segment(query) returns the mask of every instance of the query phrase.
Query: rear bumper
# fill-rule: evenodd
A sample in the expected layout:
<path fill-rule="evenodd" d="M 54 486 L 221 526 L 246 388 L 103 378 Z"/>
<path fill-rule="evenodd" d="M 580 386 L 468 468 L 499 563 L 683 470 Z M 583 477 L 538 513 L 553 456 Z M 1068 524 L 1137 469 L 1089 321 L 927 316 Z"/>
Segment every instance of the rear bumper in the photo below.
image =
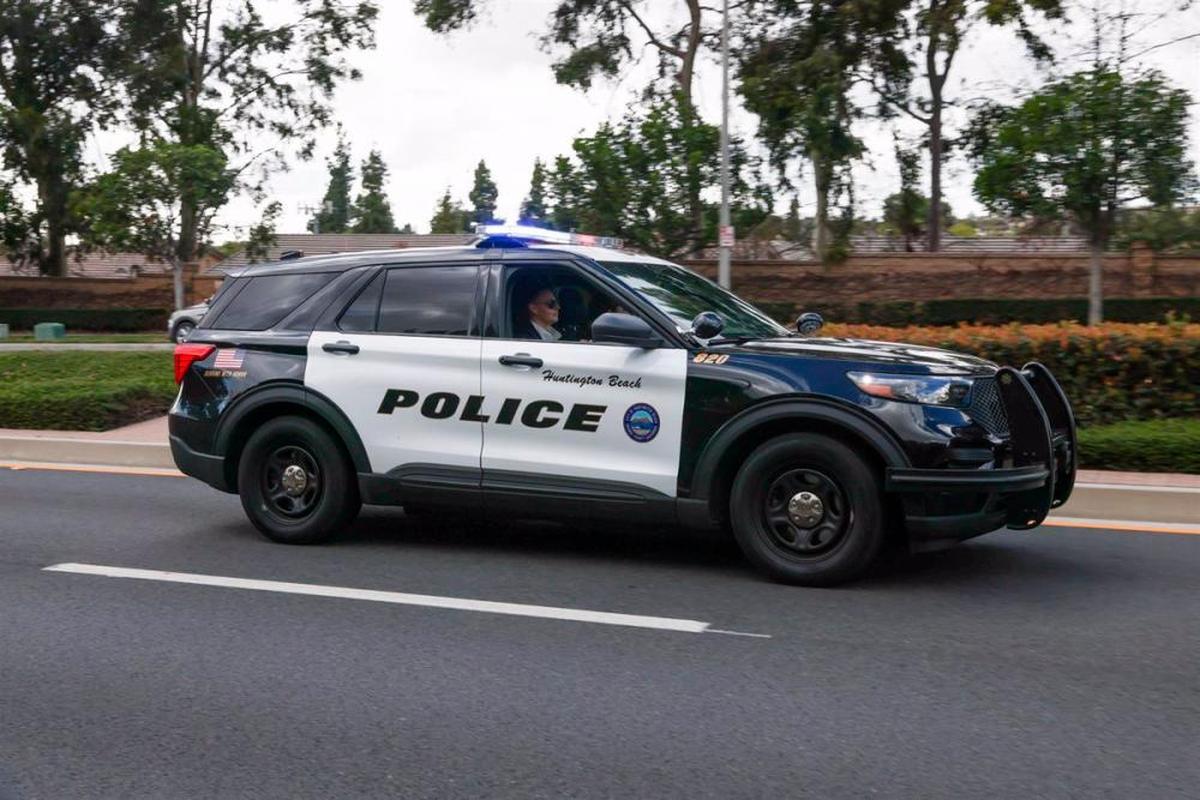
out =
<path fill-rule="evenodd" d="M 189 447 L 179 436 L 171 435 L 169 439 L 172 456 L 178 469 L 186 475 L 197 478 L 213 487 L 225 492 L 233 493 L 237 490 L 229 484 L 226 474 L 224 457 L 199 452 Z"/>
<path fill-rule="evenodd" d="M 1010 431 L 1008 460 L 1001 466 L 981 470 L 892 468 L 887 471 L 885 489 L 901 498 L 906 527 L 914 550 L 934 549 L 1001 528 L 1026 529 L 1038 526 L 1052 509 L 1065 504 L 1073 488 L 1077 466 L 1075 421 L 1068 402 L 1054 376 L 1041 364 L 1029 363 L 1020 371 L 1005 366 L 997 375 Z"/>

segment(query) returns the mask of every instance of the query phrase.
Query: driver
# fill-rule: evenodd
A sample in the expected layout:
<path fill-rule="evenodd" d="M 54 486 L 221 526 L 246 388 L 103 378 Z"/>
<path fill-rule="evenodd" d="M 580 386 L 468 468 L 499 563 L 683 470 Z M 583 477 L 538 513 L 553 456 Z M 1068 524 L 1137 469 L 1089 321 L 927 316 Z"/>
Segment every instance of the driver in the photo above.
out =
<path fill-rule="evenodd" d="M 563 335 L 553 327 L 559 320 L 560 306 L 553 290 L 549 288 L 543 288 L 535 291 L 526 305 L 526 318 L 518 322 L 514 334 L 516 338 L 549 341 L 559 341 Z"/>

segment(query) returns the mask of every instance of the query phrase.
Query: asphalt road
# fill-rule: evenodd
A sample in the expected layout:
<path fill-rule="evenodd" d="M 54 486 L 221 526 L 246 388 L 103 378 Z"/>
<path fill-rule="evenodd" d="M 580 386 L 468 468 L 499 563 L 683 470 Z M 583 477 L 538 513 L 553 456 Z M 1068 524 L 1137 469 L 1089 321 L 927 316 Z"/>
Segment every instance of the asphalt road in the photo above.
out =
<path fill-rule="evenodd" d="M 483 797 L 1144 798 L 1200 797 L 1200 536 L 1062 529 L 994 534 L 952 551 L 900 561 L 871 580 L 837 590 L 794 589 L 762 581 L 727 544 L 641 531 L 592 532 L 544 526 L 469 527 L 406 519 L 397 512 L 370 509 L 343 540 L 329 547 L 291 548 L 266 543 L 244 520 L 237 499 L 178 478 L 0 470 L 0 798 L 376 797 L 433 798 Z M 702 621 L 711 628 L 699 633 L 203 585 L 43 571 L 65 562 L 343 587 Z M 761 634 L 764 638 L 718 634 L 713 629 Z"/>

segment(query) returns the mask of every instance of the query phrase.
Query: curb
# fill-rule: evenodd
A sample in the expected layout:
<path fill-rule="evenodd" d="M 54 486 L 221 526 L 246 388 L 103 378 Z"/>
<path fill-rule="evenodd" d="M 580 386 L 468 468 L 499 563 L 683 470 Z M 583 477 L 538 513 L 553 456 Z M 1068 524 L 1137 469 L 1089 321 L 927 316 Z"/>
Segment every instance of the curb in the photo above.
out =
<path fill-rule="evenodd" d="M 1200 488 L 1192 487 L 1081 482 L 1076 484 L 1072 497 L 1067 504 L 1053 512 L 1052 517 L 1105 520 L 1137 520 L 1147 522 L 1200 525 Z M 0 436 L 0 461 L 163 469 L 174 470 L 175 465 L 168 444 L 146 442 L 93 440 L 65 437 Z"/>
<path fill-rule="evenodd" d="M 36 437 L 0 436 L 0 460 L 12 461 L 124 467 L 176 468 L 168 445 L 157 443 L 82 439 L 66 437 Z"/>

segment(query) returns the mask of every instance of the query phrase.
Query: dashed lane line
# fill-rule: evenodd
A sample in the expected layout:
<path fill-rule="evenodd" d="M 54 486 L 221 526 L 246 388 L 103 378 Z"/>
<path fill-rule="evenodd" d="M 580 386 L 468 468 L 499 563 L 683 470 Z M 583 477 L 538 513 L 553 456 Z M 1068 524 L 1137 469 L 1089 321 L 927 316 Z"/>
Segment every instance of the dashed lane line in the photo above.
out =
<path fill-rule="evenodd" d="M 76 563 L 62 563 L 45 567 L 44 571 L 248 590 L 368 601 L 375 602 L 597 624 L 641 628 L 684 633 L 712 633 L 733 634 L 738 632 L 712 630 L 708 622 L 694 620 L 502 602 L 323 585 L 265 580 Z M 762 638 L 771 638 L 764 634 L 747 634 Z"/>

